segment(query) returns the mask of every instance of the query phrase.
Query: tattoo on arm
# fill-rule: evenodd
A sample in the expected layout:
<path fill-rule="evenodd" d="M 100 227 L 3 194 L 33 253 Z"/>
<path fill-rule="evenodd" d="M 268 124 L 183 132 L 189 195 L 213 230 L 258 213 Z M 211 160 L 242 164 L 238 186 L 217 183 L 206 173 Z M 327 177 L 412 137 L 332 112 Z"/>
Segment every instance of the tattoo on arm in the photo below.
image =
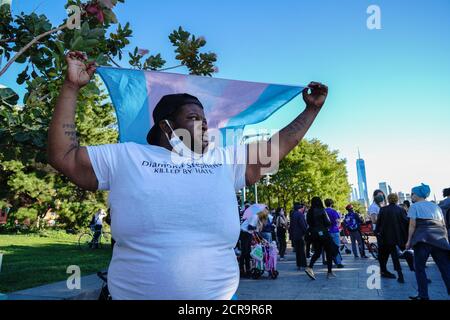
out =
<path fill-rule="evenodd" d="M 305 121 L 304 117 L 298 117 L 291 125 L 287 126 L 286 131 L 286 132 L 289 136 L 293 136 L 297 133 L 303 129 L 307 126 L 306 119 Z"/>
<path fill-rule="evenodd" d="M 78 137 L 77 136 L 76 125 L 74 124 L 63 124 L 63 129 L 65 129 L 64 134 L 64 135 L 70 139 L 71 143 L 69 147 L 69 149 L 66 154 L 70 153 L 70 152 L 79 147 Z"/>

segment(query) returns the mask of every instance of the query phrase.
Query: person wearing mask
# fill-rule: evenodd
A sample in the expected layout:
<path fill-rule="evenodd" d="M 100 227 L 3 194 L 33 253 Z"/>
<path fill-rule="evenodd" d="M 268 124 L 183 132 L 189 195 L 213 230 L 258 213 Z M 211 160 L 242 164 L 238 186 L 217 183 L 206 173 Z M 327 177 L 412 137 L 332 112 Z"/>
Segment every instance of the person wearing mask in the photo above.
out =
<path fill-rule="evenodd" d="M 326 206 L 325 210 L 327 213 L 331 223 L 329 230 L 330 235 L 336 247 L 333 251 L 333 259 L 338 269 L 339 268 L 344 268 L 342 261 L 342 257 L 339 251 L 340 243 L 340 234 L 339 227 L 341 218 L 339 213 L 334 209 L 334 201 L 331 199 L 325 199 L 325 206 Z"/>
<path fill-rule="evenodd" d="M 99 190 L 110 191 L 110 202 L 112 217 L 112 233 L 117 243 L 108 271 L 108 284 L 113 300 L 227 300 L 232 298 L 239 285 L 238 267 L 235 257 L 234 248 L 239 232 L 239 223 L 236 217 L 236 192 L 246 186 L 254 185 L 262 178 L 267 164 L 257 150 L 267 150 L 268 154 L 276 154 L 276 159 L 270 160 L 278 163 L 288 155 L 302 140 L 325 104 L 328 93 L 328 86 L 313 81 L 302 92 L 306 107 L 303 112 L 272 139 L 245 144 L 236 144 L 223 147 L 210 145 L 207 110 L 198 98 L 188 93 L 182 92 L 153 97 L 160 102 L 151 105 L 153 119 L 142 118 L 142 127 L 147 125 L 150 129 L 146 137 L 141 135 L 142 143 L 129 142 L 96 146 L 81 146 L 78 141 L 75 120 L 77 104 L 82 88 L 90 83 L 96 70 L 95 62 L 88 62 L 88 57 L 81 52 L 70 52 L 66 55 L 67 71 L 65 79 L 61 79 L 61 89 L 50 124 L 47 145 L 48 161 L 50 165 L 81 189 L 94 192 Z M 208 165 L 207 173 L 186 174 L 178 169 L 180 165 L 187 166 Z M 209 218 L 214 212 L 216 219 Z"/>
<path fill-rule="evenodd" d="M 444 219 L 441 208 L 435 204 L 426 200 L 429 196 L 431 191 L 429 185 L 422 184 L 413 188 L 411 194 L 412 204 L 408 213 L 410 219 L 407 249 L 412 248 L 414 251 L 415 273 L 418 287 L 418 295 L 409 298 L 413 300 L 429 300 L 427 275 L 425 271 L 426 263 L 430 255 L 431 255 L 440 272 L 449 296 L 450 294 L 450 245 Z"/>
<path fill-rule="evenodd" d="M 241 225 L 241 254 L 239 262 L 240 271 L 241 277 L 245 277 L 247 278 L 251 276 L 251 258 L 250 254 L 251 250 L 251 243 L 253 238 L 253 234 L 257 232 L 261 233 L 264 227 L 267 222 L 269 213 L 265 205 L 261 204 L 254 204 L 247 208 L 243 216 L 244 221 Z"/>
<path fill-rule="evenodd" d="M 386 197 L 382 190 L 375 190 L 373 194 L 373 203 L 369 206 L 368 211 L 369 216 L 371 220 L 373 229 L 374 231 L 376 228 L 376 224 L 378 215 L 381 207 L 383 207 L 386 203 Z"/>
<path fill-rule="evenodd" d="M 443 190 L 443 196 L 445 199 L 439 203 L 439 205 L 443 213 L 447 229 L 447 232 L 450 239 L 450 188 L 447 188 Z"/>
<path fill-rule="evenodd" d="M 398 197 L 397 194 L 390 194 L 388 197 L 388 201 L 389 205 L 381 208 L 379 213 L 375 232 L 378 236 L 379 256 L 380 269 L 381 277 L 396 279 L 395 275 L 387 270 L 387 264 L 389 256 L 391 256 L 394 266 L 394 270 L 397 271 L 398 277 L 397 279 L 399 283 L 404 283 L 404 278 L 401 267 L 397 248 L 404 248 L 407 241 L 408 227 L 408 220 L 404 209 L 397 205 L 398 201 Z"/>
<path fill-rule="evenodd" d="M 290 231 L 293 244 L 295 249 L 296 257 L 296 264 L 299 271 L 307 267 L 307 262 L 305 254 L 305 236 L 307 229 L 307 225 L 304 214 L 304 207 L 297 203 L 296 203 L 293 210 L 292 217 L 290 223 Z"/>
<path fill-rule="evenodd" d="M 344 226 L 348 231 L 350 236 L 352 247 L 352 251 L 355 258 L 359 257 L 356 243 L 358 243 L 359 252 L 362 258 L 368 258 L 365 253 L 364 243 L 362 239 L 360 230 L 360 226 L 363 222 L 358 213 L 354 212 L 354 207 L 350 203 L 346 208 L 347 212 L 349 212 L 345 215 L 344 222 Z"/>
<path fill-rule="evenodd" d="M 332 259 L 332 249 L 333 241 L 328 231 L 331 224 L 330 220 L 325 210 L 322 200 L 318 197 L 313 197 L 311 201 L 311 207 L 307 215 L 308 233 L 308 237 L 310 237 L 314 252 L 313 256 L 311 257 L 309 265 L 305 270 L 306 274 L 313 280 L 315 280 L 313 269 L 314 264 L 320 256 L 323 250 L 325 252 L 328 272 L 326 277 L 329 279 L 336 276 L 332 271 L 333 264 Z"/>
<path fill-rule="evenodd" d="M 286 259 L 284 258 L 285 254 L 287 245 L 286 240 L 286 235 L 288 228 L 289 228 L 287 219 L 285 215 L 284 208 L 277 208 L 275 215 L 276 217 L 276 228 L 278 243 L 279 252 L 280 256 L 280 261 L 284 261 Z"/>

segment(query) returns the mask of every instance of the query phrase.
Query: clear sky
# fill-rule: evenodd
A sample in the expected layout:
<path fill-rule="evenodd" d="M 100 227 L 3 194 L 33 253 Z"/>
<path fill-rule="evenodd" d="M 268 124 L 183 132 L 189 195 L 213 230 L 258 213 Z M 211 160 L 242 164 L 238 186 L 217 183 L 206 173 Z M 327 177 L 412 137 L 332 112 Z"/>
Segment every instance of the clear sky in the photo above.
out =
<path fill-rule="evenodd" d="M 273 1 L 253 0 L 195 1 L 175 0 L 155 1 L 127 0 L 124 5 L 120 4 L 115 10 L 121 22 L 129 21 L 134 31 L 133 46 L 150 49 L 154 53 L 161 52 L 169 66 L 175 64 L 173 50 L 167 38 L 169 33 L 180 25 L 197 35 L 204 35 L 208 42 L 207 49 L 217 53 L 219 72 L 216 77 L 263 82 L 304 85 L 313 80 L 329 84 L 330 92 L 328 102 L 306 137 L 320 139 L 334 149 L 338 149 L 342 158 L 347 158 L 350 183 L 356 184 L 356 162 L 358 146 L 366 163 L 369 194 L 382 181 L 388 182 L 395 191 L 409 192 L 412 186 L 424 182 L 431 184 L 432 192 L 440 200 L 442 188 L 450 186 L 450 1 L 446 0 L 339 0 L 285 0 Z M 36 10 L 49 16 L 54 24 L 60 23 L 66 15 L 63 7 L 65 0 L 13 0 L 13 12 Z M 369 30 L 366 25 L 368 5 L 377 4 L 381 10 L 381 30 Z M 286 124 L 288 118 L 276 115 L 262 126 L 277 128 Z M 15 69 L 11 70 L 0 82 L 13 87 Z M 291 105 L 292 117 L 302 111 L 304 105 L 300 103 Z"/>

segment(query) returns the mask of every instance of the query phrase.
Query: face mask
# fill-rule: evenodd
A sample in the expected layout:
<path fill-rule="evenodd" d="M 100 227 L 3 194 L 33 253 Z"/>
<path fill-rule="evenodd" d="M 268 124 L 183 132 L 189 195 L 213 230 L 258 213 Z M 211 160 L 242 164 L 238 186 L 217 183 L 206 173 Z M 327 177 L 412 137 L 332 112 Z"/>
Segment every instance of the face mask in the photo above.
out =
<path fill-rule="evenodd" d="M 203 156 L 194 152 L 183 143 L 183 142 L 175 133 L 169 122 L 166 119 L 165 121 L 171 130 L 174 138 L 170 138 L 167 133 L 164 132 L 170 144 L 175 152 L 179 155 L 183 157 L 186 157 L 195 159 L 199 159 Z"/>
<path fill-rule="evenodd" d="M 384 201 L 384 197 L 381 195 L 377 195 L 375 198 L 375 202 L 379 204 L 380 203 Z"/>

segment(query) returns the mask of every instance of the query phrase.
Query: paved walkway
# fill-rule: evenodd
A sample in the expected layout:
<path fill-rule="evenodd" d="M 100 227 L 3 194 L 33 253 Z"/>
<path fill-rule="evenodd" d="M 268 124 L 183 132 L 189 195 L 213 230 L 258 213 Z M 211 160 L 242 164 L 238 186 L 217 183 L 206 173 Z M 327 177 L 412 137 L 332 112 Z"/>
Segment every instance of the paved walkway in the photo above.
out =
<path fill-rule="evenodd" d="M 370 274 L 366 273 L 370 266 L 378 267 L 378 262 L 374 259 L 356 259 L 351 255 L 344 255 L 344 269 L 334 269 L 337 278 L 326 280 L 326 269 L 320 258 L 314 269 L 317 280 L 313 281 L 309 279 L 305 273 L 297 271 L 294 252 L 289 248 L 284 262 L 278 262 L 279 277 L 275 280 L 269 280 L 266 274 L 259 280 L 241 279 L 239 288 L 237 293 L 240 300 L 407 300 L 409 295 L 416 295 L 417 289 L 414 273 L 410 272 L 405 262 L 401 259 L 406 283 L 401 285 L 394 279 L 381 279 L 380 289 L 369 289 L 366 284 Z M 0 297 L 0 299 L 17 300 L 97 300 L 102 283 L 96 275 L 81 277 L 81 290 L 68 290 L 64 281 L 13 293 Z M 430 299 L 450 300 L 436 265 L 430 259 L 427 270 L 428 278 L 433 281 L 429 286 Z M 389 269 L 393 272 L 393 267 L 390 262 Z"/>
<path fill-rule="evenodd" d="M 63 281 L 42 286 L 15 292 L 6 295 L 6 300 L 96 300 L 100 293 L 100 289 L 102 285 L 102 281 L 95 275 L 90 275 L 88 276 L 81 277 L 81 289 L 68 290 L 67 286 L 67 282 Z"/>
<path fill-rule="evenodd" d="M 400 284 L 394 279 L 380 279 L 380 289 L 369 289 L 366 284 L 370 274 L 366 272 L 370 266 L 379 266 L 378 261 L 372 258 L 366 259 L 356 259 L 351 255 L 343 255 L 345 268 L 333 270 L 338 277 L 330 280 L 326 279 L 327 270 L 320 258 L 314 267 L 316 278 L 314 282 L 303 272 L 297 271 L 295 260 L 295 253 L 288 249 L 286 260 L 278 263 L 279 277 L 275 280 L 268 279 L 267 273 L 259 280 L 247 279 L 241 279 L 239 288 L 237 293 L 240 300 L 407 300 L 409 296 L 417 294 L 417 286 L 414 273 L 410 271 L 405 261 L 401 260 L 405 280 L 405 284 Z M 429 294 L 431 299 L 442 300 L 450 300 L 437 267 L 430 257 L 426 273 L 432 282 L 429 286 Z M 387 269 L 394 273 L 391 259 Z"/>

